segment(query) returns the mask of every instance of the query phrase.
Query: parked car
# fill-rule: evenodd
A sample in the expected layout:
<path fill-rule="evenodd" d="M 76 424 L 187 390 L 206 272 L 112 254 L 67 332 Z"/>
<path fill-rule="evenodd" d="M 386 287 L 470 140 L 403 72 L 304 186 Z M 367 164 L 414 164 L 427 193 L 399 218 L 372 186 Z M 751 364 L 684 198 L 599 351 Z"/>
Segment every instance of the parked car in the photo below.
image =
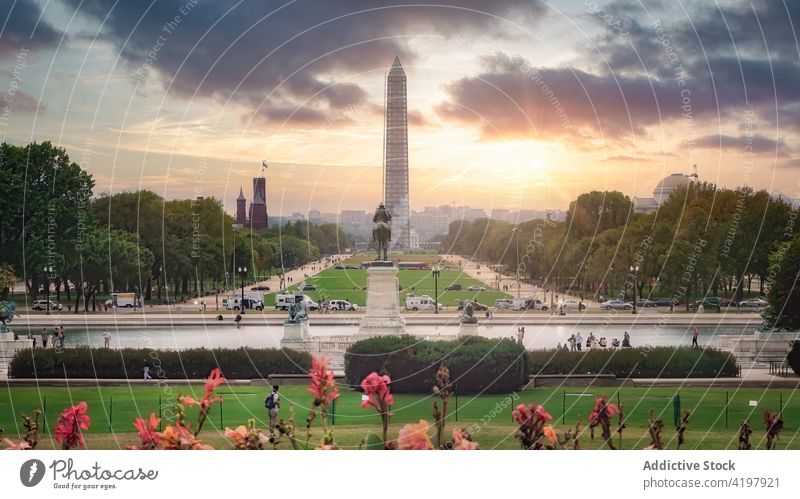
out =
<path fill-rule="evenodd" d="M 444 291 L 460 291 L 463 289 L 461 284 L 456 283 L 448 285 L 444 289 Z"/>
<path fill-rule="evenodd" d="M 251 290 L 256 291 L 269 291 L 270 289 L 270 287 L 268 286 L 262 285 L 258 285 L 250 288 Z"/>
<path fill-rule="evenodd" d="M 307 284 L 303 286 L 303 291 L 316 291 L 317 287 L 313 284 Z"/>
<path fill-rule="evenodd" d="M 633 304 L 620 299 L 612 299 L 604 302 L 600 304 L 600 308 L 606 310 L 616 309 L 629 310 L 633 309 Z"/>
<path fill-rule="evenodd" d="M 675 306 L 679 305 L 679 300 L 675 298 L 663 298 L 659 299 L 654 302 L 654 306 L 659 307 L 664 307 Z"/>
<path fill-rule="evenodd" d="M 587 304 L 575 299 L 568 299 L 564 300 L 561 300 L 558 305 L 559 308 L 565 310 L 573 310 L 582 311 L 587 309 Z"/>
<path fill-rule="evenodd" d="M 48 300 L 34 300 L 31 305 L 32 310 L 43 311 L 48 309 Z M 61 304 L 54 302 L 51 299 L 49 302 L 49 310 L 62 310 L 63 306 Z"/>
<path fill-rule="evenodd" d="M 651 308 L 656 306 L 656 302 L 652 300 L 641 298 L 640 298 L 636 300 L 636 306 L 642 308 Z"/>
<path fill-rule="evenodd" d="M 513 307 L 513 300 L 509 299 L 505 299 L 501 298 L 502 299 L 497 299 L 495 303 L 495 308 L 498 309 L 512 309 Z"/>
<path fill-rule="evenodd" d="M 526 310 L 538 310 L 547 311 L 549 307 L 543 302 L 537 298 L 523 298 L 519 299 L 514 299 L 512 308 L 517 311 Z"/>
<path fill-rule="evenodd" d="M 485 289 L 487 288 L 476 285 L 472 285 L 467 288 L 470 291 L 485 291 Z"/>
<path fill-rule="evenodd" d="M 767 301 L 761 298 L 750 298 L 739 303 L 740 307 L 744 307 L 763 308 L 767 306 Z"/>
<path fill-rule="evenodd" d="M 346 300 L 331 300 L 326 302 L 329 310 L 348 311 L 354 311 L 358 310 L 358 305 L 350 302 Z"/>
<path fill-rule="evenodd" d="M 695 302 L 695 307 L 699 307 L 701 304 L 705 308 L 714 308 L 718 309 L 724 307 L 728 307 L 734 304 L 730 299 L 717 297 L 706 297 L 705 299 L 699 300 Z"/>
<path fill-rule="evenodd" d="M 485 311 L 489 310 L 489 307 L 480 303 L 473 301 L 473 310 L 476 311 Z M 463 302 L 460 302 L 457 308 L 458 311 L 462 310 L 463 306 Z"/>

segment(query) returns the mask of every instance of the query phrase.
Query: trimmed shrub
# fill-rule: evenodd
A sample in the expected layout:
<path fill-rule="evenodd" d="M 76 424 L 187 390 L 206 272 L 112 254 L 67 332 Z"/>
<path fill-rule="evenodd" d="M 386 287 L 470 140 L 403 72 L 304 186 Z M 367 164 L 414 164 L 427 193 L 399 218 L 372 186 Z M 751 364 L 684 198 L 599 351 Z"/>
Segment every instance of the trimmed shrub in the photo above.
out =
<path fill-rule="evenodd" d="M 563 350 L 540 350 L 530 351 L 528 363 L 531 375 L 544 374 L 613 374 L 620 378 L 642 378 L 729 377 L 736 376 L 738 372 L 735 359 L 730 353 L 712 349 L 698 349 L 686 347 L 640 347 L 634 348 L 585 350 L 581 352 L 571 352 Z"/>
<path fill-rule="evenodd" d="M 357 387 L 365 376 L 374 371 L 389 375 L 392 379 L 391 390 L 395 393 L 430 393 L 435 383 L 435 374 L 440 364 L 446 365 L 450 372 L 450 377 L 458 393 L 505 393 L 517 390 L 528 382 L 527 357 L 525 349 L 509 339 L 495 339 L 472 336 L 455 341 L 424 341 L 411 336 L 392 336 L 367 339 L 354 343 L 345 354 L 345 376 L 350 385 Z"/>
<path fill-rule="evenodd" d="M 212 369 L 219 367 L 227 379 L 258 379 L 273 374 L 303 374 L 310 368 L 311 358 L 308 353 L 285 349 L 191 349 L 178 351 L 143 349 L 112 349 L 80 347 L 63 349 L 34 349 L 17 352 L 10 365 L 10 375 L 17 378 L 83 378 L 142 379 L 144 365 L 150 366 L 150 375 L 155 379 L 199 379 L 207 376 Z"/>

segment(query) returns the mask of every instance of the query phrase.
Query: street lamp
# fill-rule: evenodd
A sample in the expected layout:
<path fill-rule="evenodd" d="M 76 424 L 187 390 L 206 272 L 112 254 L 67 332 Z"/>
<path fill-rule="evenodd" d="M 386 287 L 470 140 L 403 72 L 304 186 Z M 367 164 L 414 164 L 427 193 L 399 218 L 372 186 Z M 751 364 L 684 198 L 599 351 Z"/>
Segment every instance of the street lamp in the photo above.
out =
<path fill-rule="evenodd" d="M 159 272 L 157 277 L 158 281 L 158 303 L 161 304 L 162 294 L 162 284 L 163 270 L 163 266 L 159 266 Z"/>
<path fill-rule="evenodd" d="M 630 266 L 630 270 L 633 274 L 633 309 L 632 314 L 637 314 L 636 291 L 637 287 L 637 283 L 636 274 L 639 270 L 638 264 Z"/>
<path fill-rule="evenodd" d="M 51 307 L 50 304 L 50 287 L 49 280 L 48 276 L 54 272 L 54 268 L 51 266 L 44 266 L 43 270 L 45 274 L 45 284 L 47 300 L 46 308 L 46 312 L 49 316 Z"/>
<path fill-rule="evenodd" d="M 433 273 L 435 287 L 434 298 L 435 303 L 434 304 L 434 314 L 439 314 L 438 301 L 438 280 L 440 273 L 441 269 L 438 265 L 434 265 L 432 271 L 432 275 Z"/>
<path fill-rule="evenodd" d="M 247 267 L 238 267 L 239 277 L 240 275 L 241 293 L 240 310 L 242 314 L 245 314 L 244 297 L 244 279 L 247 273 Z"/>
<path fill-rule="evenodd" d="M 518 299 L 521 298 L 520 274 L 519 271 L 519 235 L 520 229 L 516 226 L 511 230 L 516 236 L 516 275 L 517 297 Z"/>

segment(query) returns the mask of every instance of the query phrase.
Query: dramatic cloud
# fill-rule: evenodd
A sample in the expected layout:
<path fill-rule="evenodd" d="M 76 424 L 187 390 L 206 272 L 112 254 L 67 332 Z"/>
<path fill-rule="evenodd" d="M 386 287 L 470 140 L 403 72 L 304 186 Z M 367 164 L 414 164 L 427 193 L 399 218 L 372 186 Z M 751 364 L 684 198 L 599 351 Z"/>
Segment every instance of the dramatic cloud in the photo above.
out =
<path fill-rule="evenodd" d="M 0 43 L 0 57 L 16 56 L 20 51 L 26 51 L 55 46 L 63 35 L 41 19 L 41 10 L 38 4 L 32 0 L 19 0 L 11 1 L 5 0 L 0 5 Z"/>
<path fill-rule="evenodd" d="M 501 53 L 486 58 L 482 73 L 456 80 L 444 86 L 450 97 L 436 108 L 441 117 L 478 126 L 486 139 L 514 137 L 611 140 L 624 143 L 636 135 L 649 133 L 661 125 L 683 124 L 682 142 L 694 143 L 700 129 L 749 122 L 767 137 L 781 127 L 800 132 L 800 87 L 795 80 L 800 71 L 798 43 L 791 25 L 800 26 L 800 1 L 790 5 L 765 0 L 753 2 L 736 2 L 720 6 L 689 5 L 689 19 L 675 3 L 649 4 L 646 11 L 638 1 L 619 1 L 605 7 L 600 14 L 589 11 L 580 16 L 594 20 L 603 33 L 581 44 L 578 58 L 563 67 L 533 67 L 527 60 Z M 769 146 L 762 141 L 758 147 Z"/>
<path fill-rule="evenodd" d="M 717 134 L 703 136 L 697 139 L 696 143 L 697 147 L 737 152 L 742 152 L 749 151 L 755 153 L 786 153 L 785 149 L 786 145 L 781 141 L 758 135 L 754 135 L 750 137 L 744 136 L 738 137 L 734 136 Z"/>
<path fill-rule="evenodd" d="M 417 57 L 406 42 L 409 36 L 489 35 L 503 29 L 494 15 L 513 16 L 518 20 L 533 22 L 544 13 L 545 7 L 529 0 L 502 0 L 498 1 L 462 0 L 451 6 L 437 2 L 414 2 L 413 6 L 390 0 L 371 0 L 310 2 L 248 1 L 233 5 L 219 2 L 194 2 L 187 0 L 148 2 L 116 2 L 112 0 L 66 0 L 83 14 L 103 22 L 103 37 L 115 43 L 133 72 L 143 68 L 161 79 L 171 92 L 185 96 L 196 95 L 243 103 L 253 111 L 247 114 L 262 123 L 273 123 L 279 127 L 286 118 L 305 124 L 330 122 L 332 112 L 364 105 L 368 98 L 363 88 L 346 80 L 353 75 L 374 71 L 377 78 L 397 55 L 406 63 L 412 63 Z"/>

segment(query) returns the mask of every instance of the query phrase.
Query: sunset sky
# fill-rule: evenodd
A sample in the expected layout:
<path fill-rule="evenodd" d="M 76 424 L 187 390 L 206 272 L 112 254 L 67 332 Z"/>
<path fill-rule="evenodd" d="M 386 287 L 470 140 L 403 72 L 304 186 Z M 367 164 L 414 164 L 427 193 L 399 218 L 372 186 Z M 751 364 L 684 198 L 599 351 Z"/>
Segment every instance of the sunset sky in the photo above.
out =
<path fill-rule="evenodd" d="M 252 176 L 259 174 L 261 158 L 268 160 L 268 205 L 271 215 L 310 210 L 372 209 L 380 201 L 384 76 L 397 54 L 408 75 L 411 208 L 453 203 L 485 208 L 565 208 L 580 192 L 617 189 L 631 196 L 649 196 L 660 178 L 698 166 L 701 179 L 732 188 L 745 184 L 795 199 L 800 197 L 800 154 L 797 143 L 800 121 L 800 44 L 792 26 L 800 26 L 800 2 L 590 1 L 473 0 L 401 3 L 389 0 L 213 2 L 209 0 L 148 1 L 76 0 L 5 0 L 0 8 L 0 87 L 6 109 L 0 118 L 0 135 L 14 144 L 49 140 L 60 145 L 96 177 L 98 193 L 149 188 L 169 198 L 199 195 L 219 197 L 231 211 L 241 184 L 250 198 Z"/>

